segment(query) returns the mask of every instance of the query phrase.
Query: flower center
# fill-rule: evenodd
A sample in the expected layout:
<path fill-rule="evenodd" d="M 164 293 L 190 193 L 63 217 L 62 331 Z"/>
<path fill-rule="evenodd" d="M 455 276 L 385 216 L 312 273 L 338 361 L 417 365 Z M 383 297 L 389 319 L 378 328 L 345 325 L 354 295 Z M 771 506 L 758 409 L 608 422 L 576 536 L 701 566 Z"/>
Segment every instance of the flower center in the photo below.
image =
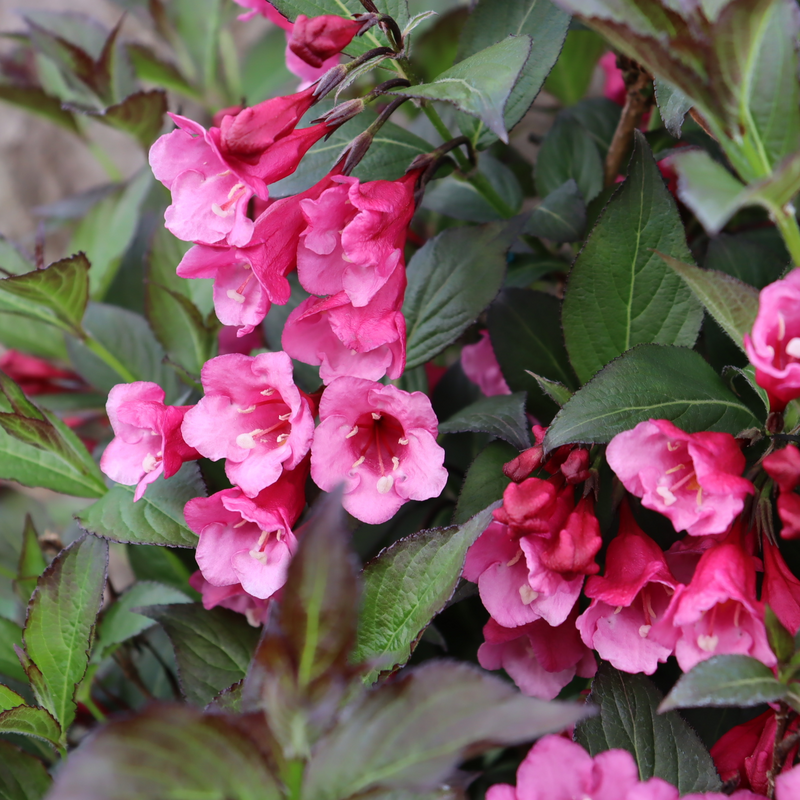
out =
<path fill-rule="evenodd" d="M 278 542 L 281 542 L 282 533 L 279 529 L 274 531 L 261 531 L 259 539 L 255 547 L 250 550 L 248 554 L 255 560 L 265 566 L 266 566 L 268 558 L 266 552 L 266 548 L 270 535 L 274 533 Z"/>
<path fill-rule="evenodd" d="M 353 440 L 352 445 L 353 453 L 357 456 L 351 468 L 351 472 L 357 470 L 365 464 L 372 473 L 377 475 L 376 487 L 379 494 L 387 494 L 394 486 L 395 474 L 400 468 L 401 458 L 405 447 L 409 441 L 402 426 L 395 418 L 378 411 L 372 411 L 360 416 L 354 426 L 344 434 L 344 440 Z"/>
<path fill-rule="evenodd" d="M 248 275 L 236 290 L 230 289 L 226 292 L 228 298 L 240 304 L 244 303 L 246 299 L 244 292 L 253 277 L 253 273 L 250 264 L 244 264 L 243 268 L 249 271 Z"/>
<path fill-rule="evenodd" d="M 218 216 L 224 218 L 231 216 L 235 213 L 235 206 L 239 199 L 246 195 L 248 190 L 244 183 L 236 183 L 230 190 L 227 199 L 221 204 L 213 203 L 211 207 L 212 212 Z"/>
<path fill-rule="evenodd" d="M 701 506 L 703 501 L 702 496 L 702 488 L 697 480 L 696 472 L 691 462 L 679 464 L 666 470 L 662 480 L 668 480 L 668 476 L 674 475 L 676 480 L 670 485 L 663 484 L 656 487 L 656 492 L 662 499 L 665 505 L 669 507 L 679 500 L 676 492 L 684 488 L 688 491 L 694 492 L 696 496 L 696 505 Z M 668 450 L 675 452 L 682 443 L 667 442 Z"/>

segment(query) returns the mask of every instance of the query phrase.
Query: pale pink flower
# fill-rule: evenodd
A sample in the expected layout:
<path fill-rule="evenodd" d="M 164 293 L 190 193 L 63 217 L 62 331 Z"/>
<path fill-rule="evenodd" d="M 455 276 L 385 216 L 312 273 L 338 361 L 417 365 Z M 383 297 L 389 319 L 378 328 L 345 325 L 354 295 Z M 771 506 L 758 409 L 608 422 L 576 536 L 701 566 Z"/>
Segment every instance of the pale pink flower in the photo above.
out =
<path fill-rule="evenodd" d="M 186 461 L 197 459 L 200 454 L 185 442 L 181 434 L 181 424 L 190 406 L 164 406 L 165 393 L 161 387 L 152 382 L 135 382 L 114 386 L 109 394 L 106 408 L 115 436 L 106 448 L 100 460 L 101 470 L 117 483 L 137 486 L 133 501 L 138 501 L 143 495 L 148 485 L 163 474 L 165 478 L 172 477 Z"/>
<path fill-rule="evenodd" d="M 238 354 L 223 355 L 212 359 L 203 366 L 201 379 L 206 395 L 186 415 L 182 428 L 184 438 L 201 453 L 212 460 L 226 459 L 226 475 L 249 497 L 255 497 L 260 491 L 278 480 L 283 470 L 295 468 L 308 452 L 313 434 L 314 414 L 308 399 L 293 383 L 291 359 L 283 352 L 272 352 L 251 357 Z"/>
<path fill-rule="evenodd" d="M 734 437 L 726 433 L 707 432 L 688 434 L 666 420 L 648 420 L 640 423 L 633 429 L 619 434 L 608 444 L 606 455 L 608 463 L 629 492 L 642 499 L 643 505 L 668 517 L 678 532 L 684 530 L 692 536 L 725 532 L 736 516 L 742 511 L 745 496 L 754 492 L 753 484 L 741 476 L 746 462 Z"/>
<path fill-rule="evenodd" d="M 767 391 L 772 411 L 781 412 L 790 401 L 800 397 L 800 269 L 795 269 L 783 279 L 773 282 L 760 291 L 759 308 L 751 333 L 744 336 L 744 346 L 750 361 L 756 369 L 756 383 Z"/>
<path fill-rule="evenodd" d="M 491 344 L 488 331 L 480 331 L 481 338 L 477 343 L 463 346 L 461 354 L 461 362 L 463 370 L 468 379 L 479 386 L 482 393 L 488 397 L 512 393 L 505 380 Z M 529 475 L 532 470 L 528 470 L 525 476 Z M 540 446 L 537 452 L 542 451 Z"/>
<path fill-rule="evenodd" d="M 319 405 L 320 423 L 314 434 L 311 459 L 311 476 L 321 489 L 328 492 L 344 481 L 343 505 L 348 512 L 363 522 L 377 524 L 390 519 L 407 500 L 423 500 L 438 496 L 446 484 L 448 473 L 443 466 L 444 451 L 436 442 L 438 422 L 427 396 L 420 392 L 408 393 L 395 387 L 357 378 L 343 377 L 335 380 L 324 391 Z"/>
<path fill-rule="evenodd" d="M 251 626 L 258 627 L 266 623 L 269 617 L 270 608 L 272 599 L 263 600 L 248 594 L 239 583 L 218 587 L 206 581 L 199 569 L 189 577 L 189 585 L 201 594 L 204 608 L 210 610 L 218 606 L 231 610 L 244 615 Z"/>
<path fill-rule="evenodd" d="M 672 652 L 672 648 L 650 637 L 651 626 L 665 613 L 678 582 L 672 576 L 660 547 L 638 527 L 626 503 L 621 506 L 620 530 L 608 547 L 604 577 L 594 576 L 587 580 L 584 592 L 592 601 L 591 605 L 578 619 L 576 624 L 585 645 L 597 651 L 600 657 L 608 661 L 616 668 L 625 672 L 652 674 L 660 663 L 664 663 Z"/>

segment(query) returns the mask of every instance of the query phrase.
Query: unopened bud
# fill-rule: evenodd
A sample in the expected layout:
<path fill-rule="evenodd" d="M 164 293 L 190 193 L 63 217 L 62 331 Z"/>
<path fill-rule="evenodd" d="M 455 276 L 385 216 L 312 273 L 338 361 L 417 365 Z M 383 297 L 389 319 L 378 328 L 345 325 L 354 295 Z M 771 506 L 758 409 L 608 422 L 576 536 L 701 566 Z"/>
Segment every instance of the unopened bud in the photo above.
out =
<path fill-rule="evenodd" d="M 535 470 L 541 465 L 543 452 L 542 446 L 538 444 L 522 452 L 514 459 L 504 464 L 503 469 L 504 475 L 516 483 L 522 482 Z"/>
<path fill-rule="evenodd" d="M 338 126 L 354 118 L 365 109 L 366 103 L 363 98 L 356 98 L 337 105 L 329 112 L 313 122 L 324 122 L 330 126 Z"/>
<path fill-rule="evenodd" d="M 590 476 L 589 465 L 589 454 L 588 450 L 582 449 L 576 449 L 571 451 L 567 458 L 561 466 L 561 471 L 568 483 L 573 485 L 584 482 Z"/>
<path fill-rule="evenodd" d="M 335 88 L 347 77 L 349 64 L 339 64 L 327 71 L 322 77 L 316 85 L 314 89 L 314 97 L 319 99 L 327 94 Z"/>

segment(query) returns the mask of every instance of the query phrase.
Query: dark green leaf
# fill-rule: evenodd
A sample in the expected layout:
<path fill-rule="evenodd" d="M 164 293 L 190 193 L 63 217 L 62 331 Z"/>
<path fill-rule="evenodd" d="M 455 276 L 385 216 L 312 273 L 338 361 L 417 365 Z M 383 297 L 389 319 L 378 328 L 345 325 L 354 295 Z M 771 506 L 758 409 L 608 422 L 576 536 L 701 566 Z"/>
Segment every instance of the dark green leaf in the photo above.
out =
<path fill-rule="evenodd" d="M 548 239 L 558 242 L 573 242 L 582 238 L 586 227 L 586 206 L 579 188 L 574 179 L 571 178 L 561 186 L 549 194 L 534 210 L 526 225 L 525 232 L 531 235 Z"/>
<path fill-rule="evenodd" d="M 573 392 L 561 383 L 549 380 L 529 371 L 528 374 L 534 378 L 543 392 L 560 407 L 564 405 L 572 396 Z"/>
<path fill-rule="evenodd" d="M 161 58 L 149 48 L 139 43 L 126 43 L 125 48 L 139 79 L 190 97 L 197 97 L 197 91 L 192 87 L 174 64 Z"/>
<path fill-rule="evenodd" d="M 589 134 L 596 145 L 602 159 L 605 158 L 620 120 L 621 108 L 610 99 L 603 97 L 595 97 L 582 100 L 562 113 L 565 117 L 577 120 Z"/>
<path fill-rule="evenodd" d="M 545 83 L 545 90 L 560 100 L 562 104 L 567 106 L 575 104 L 584 97 L 592 79 L 598 60 L 606 48 L 604 39 L 592 30 L 581 29 L 569 32 L 560 55 Z"/>
<path fill-rule="evenodd" d="M 28 656 L 40 671 L 47 689 L 47 696 L 37 698 L 61 725 L 63 731 L 67 731 L 75 716 L 75 692 L 88 667 L 90 645 L 105 586 L 108 561 L 108 542 L 86 534 L 60 553 L 40 578 L 36 591 L 29 606 L 24 634 L 24 645 Z"/>
<path fill-rule="evenodd" d="M 519 455 L 518 450 L 505 442 L 497 440 L 487 445 L 478 455 L 470 466 L 463 483 L 453 518 L 454 525 L 464 523 L 489 504 L 501 499 L 504 491 L 511 481 L 502 472 L 502 466 Z"/>
<path fill-rule="evenodd" d="M 780 278 L 790 260 L 779 235 L 767 236 L 762 234 L 775 234 L 774 230 L 764 230 L 732 235 L 722 234 L 710 241 L 703 267 L 709 270 L 715 270 L 726 273 L 743 282 L 759 289 Z"/>
<path fill-rule="evenodd" d="M 75 134 L 80 134 L 80 130 L 72 113 L 62 108 L 62 104 L 60 99 L 49 94 L 39 87 L 31 86 L 18 86 L 6 84 L 0 84 L 0 99 L 14 105 L 36 114 L 58 125 Z"/>
<path fill-rule="evenodd" d="M 220 691 L 243 679 L 259 637 L 259 629 L 251 626 L 243 615 L 219 607 L 206 611 L 201 604 L 185 604 L 157 605 L 140 608 L 140 613 L 157 621 L 164 628 L 174 647 L 182 690 L 188 701 L 206 706 Z"/>
<path fill-rule="evenodd" d="M 205 496 L 206 492 L 198 466 L 192 462 L 183 466 L 178 473 L 168 480 L 161 477 L 149 486 L 144 496 L 136 503 L 133 499 L 135 486 L 114 485 L 106 495 L 77 515 L 78 522 L 84 529 L 96 535 L 113 541 L 136 544 L 154 544 L 175 547 L 196 547 L 197 535 L 186 526 L 183 510 L 188 501 L 199 496 Z"/>
<path fill-rule="evenodd" d="M 637 132 L 628 177 L 612 198 L 589 236 L 570 273 L 562 310 L 565 339 L 571 362 L 580 380 L 585 382 L 610 361 L 636 345 L 648 343 L 693 346 L 702 321 L 702 308 L 689 289 L 653 250 L 659 250 L 684 261 L 691 260 L 682 223 L 675 203 L 665 186 L 643 136 Z"/>
<path fill-rule="evenodd" d="M 656 77 L 655 84 L 655 94 L 660 114 L 666 128 L 674 137 L 681 138 L 681 131 L 684 119 L 693 104 L 691 100 L 682 92 L 667 82 Z"/>
<path fill-rule="evenodd" d="M 784 664 L 790 661 L 795 651 L 794 638 L 782 623 L 769 605 L 765 605 L 765 625 L 770 647 L 778 660 L 779 664 Z"/>
<path fill-rule="evenodd" d="M 49 789 L 51 783 L 51 779 L 41 761 L 6 741 L 0 741 L 0 800 L 41 800 Z"/>
<path fill-rule="evenodd" d="M 520 450 L 530 447 L 527 419 L 525 413 L 525 392 L 519 392 L 511 395 L 501 395 L 483 398 L 463 409 L 439 424 L 439 433 L 451 433 L 468 431 L 488 433 L 505 440 Z"/>
<path fill-rule="evenodd" d="M 22 648 L 22 628 L 15 622 L 0 616 L 0 674 L 24 684 L 28 680 L 15 652 L 15 646 Z"/>
<path fill-rule="evenodd" d="M 461 526 L 421 531 L 396 542 L 367 564 L 364 570 L 364 589 L 357 641 L 353 660 L 373 662 L 374 667 L 366 679 L 371 683 L 384 671 L 406 663 L 426 627 L 452 597 L 461 574 L 467 550 L 491 522 L 493 508 L 489 507 Z"/>
<path fill-rule="evenodd" d="M 577 442 L 608 442 L 618 433 L 633 428 L 639 422 L 653 418 L 668 419 L 687 432 L 710 431 L 725 431 L 735 435 L 745 429 L 759 426 L 759 422 L 745 404 L 733 395 L 724 383 L 699 354 L 688 349 L 655 345 L 640 345 L 609 364 L 567 402 L 551 424 L 545 442 L 546 449 L 550 450 L 563 444 Z"/>
<path fill-rule="evenodd" d="M 506 682 L 488 675 L 464 663 L 429 662 L 423 666 L 405 673 L 400 680 L 372 691 L 354 704 L 347 718 L 319 743 L 306 772 L 302 798 L 318 800 L 336 800 L 363 792 L 373 787 L 419 791 L 429 790 L 439 785 L 462 758 L 467 747 L 472 754 L 496 745 L 526 742 L 547 732 L 559 730 L 585 716 L 585 706 L 559 703 L 547 703 L 522 696 Z"/>
<path fill-rule="evenodd" d="M 51 714 L 43 708 L 36 708 L 22 705 L 0 712 L 0 733 L 12 733 L 36 738 L 47 742 L 57 747 L 62 739 L 61 730 L 58 724 Z"/>
<path fill-rule="evenodd" d="M 747 707 L 780 700 L 786 696 L 787 687 L 774 677 L 772 670 L 756 659 L 743 655 L 719 655 L 699 663 L 692 670 L 681 677 L 661 704 L 660 711 L 686 707 L 727 706 Z"/>
<path fill-rule="evenodd" d="M 86 740 L 59 773 L 58 778 L 49 796 L 51 800 L 151 800 L 168 797 L 189 797 L 232 800 L 280 800 L 282 795 L 257 743 L 235 724 L 234 718 L 218 714 L 205 715 L 199 710 L 186 705 L 163 704 L 152 706 L 135 717 L 111 722 L 96 735 Z"/>
<path fill-rule="evenodd" d="M 26 606 L 35 588 L 37 580 L 46 567 L 47 562 L 40 546 L 37 534 L 30 515 L 26 515 L 25 524 L 22 536 L 22 545 L 17 570 L 17 577 L 15 583 L 15 587 L 20 598 Z"/>
<path fill-rule="evenodd" d="M 139 91 L 126 97 L 122 102 L 109 106 L 100 112 L 78 106 L 68 105 L 70 109 L 84 113 L 104 124 L 131 135 L 146 150 L 150 147 L 161 131 L 164 116 L 167 111 L 166 93 L 160 89 L 145 91 Z"/>
<path fill-rule="evenodd" d="M 720 782 L 712 760 L 699 738 L 675 711 L 659 715 L 658 705 L 662 698 L 660 693 L 645 675 L 630 675 L 617 671 L 604 662 L 593 682 L 590 698 L 599 708 L 600 714 L 577 725 L 574 738 L 587 749 L 592 756 L 612 748 L 628 750 L 636 760 L 642 781 L 657 776 L 678 787 L 681 794 L 719 790 Z"/>
<path fill-rule="evenodd" d="M 450 229 L 429 241 L 415 254 L 408 266 L 409 282 L 403 308 L 407 327 L 407 368 L 412 368 L 428 361 L 461 335 L 494 298 L 502 284 L 506 266 L 506 252 L 520 231 L 522 220 L 516 219 L 509 222 L 496 222 L 477 227 Z"/>

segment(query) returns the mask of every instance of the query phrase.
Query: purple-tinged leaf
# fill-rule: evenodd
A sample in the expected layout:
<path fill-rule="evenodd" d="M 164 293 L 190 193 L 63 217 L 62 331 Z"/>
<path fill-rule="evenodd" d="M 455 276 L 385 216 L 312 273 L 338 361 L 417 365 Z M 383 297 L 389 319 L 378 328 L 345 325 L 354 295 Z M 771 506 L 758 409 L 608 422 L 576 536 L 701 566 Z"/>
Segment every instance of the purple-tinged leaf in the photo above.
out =
<path fill-rule="evenodd" d="M 80 129 L 73 114 L 63 108 L 60 99 L 35 86 L 18 86 L 7 84 L 0 84 L 0 100 L 4 101 L 36 114 L 58 125 L 75 134 L 80 136 Z"/>
<path fill-rule="evenodd" d="M 51 785 L 51 779 L 41 761 L 6 741 L 0 741 L 0 799 L 5 800 L 41 800 Z"/>
<path fill-rule="evenodd" d="M 62 732 L 60 726 L 53 717 L 46 709 L 21 704 L 0 713 L 0 733 L 11 733 L 35 738 L 44 741 L 57 747 L 62 740 Z"/>

